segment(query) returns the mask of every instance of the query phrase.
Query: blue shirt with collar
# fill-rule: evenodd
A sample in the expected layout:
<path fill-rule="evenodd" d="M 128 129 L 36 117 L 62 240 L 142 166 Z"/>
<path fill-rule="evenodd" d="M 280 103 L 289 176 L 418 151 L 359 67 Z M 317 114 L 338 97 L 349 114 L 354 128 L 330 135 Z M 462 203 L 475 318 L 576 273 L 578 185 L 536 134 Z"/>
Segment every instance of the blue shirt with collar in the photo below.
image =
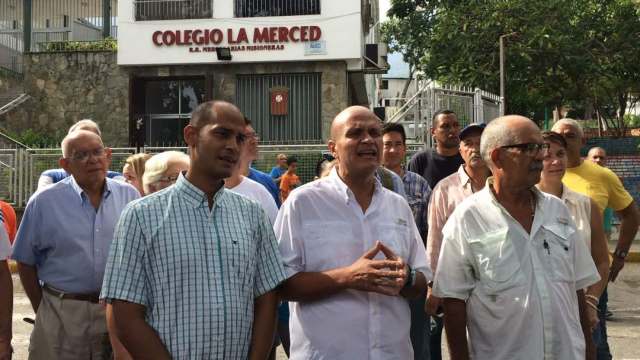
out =
<path fill-rule="evenodd" d="M 100 291 L 107 258 L 112 240 L 115 226 L 124 207 L 131 201 L 140 196 L 135 188 L 128 184 L 107 178 L 99 208 L 95 209 L 87 196 L 71 175 L 50 187 L 33 195 L 27 205 L 14 244 L 12 258 L 19 262 L 36 267 L 40 281 L 62 291 L 72 293 L 96 293 Z"/>
<path fill-rule="evenodd" d="M 278 187 L 276 185 L 270 175 L 250 167 L 249 171 L 248 178 L 257 182 L 263 185 L 269 192 L 273 197 L 276 202 L 278 209 L 281 205 Z"/>

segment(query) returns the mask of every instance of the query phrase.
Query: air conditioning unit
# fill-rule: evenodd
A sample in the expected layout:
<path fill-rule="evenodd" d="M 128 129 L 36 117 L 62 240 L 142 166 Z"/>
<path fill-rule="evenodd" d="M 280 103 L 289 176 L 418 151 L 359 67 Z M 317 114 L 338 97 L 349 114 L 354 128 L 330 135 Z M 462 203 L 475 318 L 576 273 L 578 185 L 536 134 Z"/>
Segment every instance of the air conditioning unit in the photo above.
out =
<path fill-rule="evenodd" d="M 378 43 L 374 44 L 365 44 L 365 53 L 363 61 L 364 63 L 364 71 L 367 73 L 386 73 L 389 68 L 389 65 L 387 61 L 387 45 L 384 43 Z"/>

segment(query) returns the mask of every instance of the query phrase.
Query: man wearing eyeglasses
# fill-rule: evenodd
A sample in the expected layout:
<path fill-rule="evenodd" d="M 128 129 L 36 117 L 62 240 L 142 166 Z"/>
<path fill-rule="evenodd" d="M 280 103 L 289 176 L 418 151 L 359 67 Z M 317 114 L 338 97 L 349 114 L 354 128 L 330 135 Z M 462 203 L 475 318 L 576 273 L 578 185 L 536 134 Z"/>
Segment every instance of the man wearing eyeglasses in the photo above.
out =
<path fill-rule="evenodd" d="M 640 225 L 640 215 L 636 203 L 624 187 L 618 176 L 609 169 L 589 161 L 584 161 L 580 155 L 580 151 L 585 142 L 584 134 L 581 125 L 574 119 L 561 119 L 554 124 L 552 131 L 559 133 L 564 137 L 567 143 L 567 154 L 568 160 L 566 173 L 563 178 L 563 183 L 572 190 L 590 197 L 595 201 L 602 213 L 608 207 L 614 209 L 621 221 L 619 236 L 610 269 L 609 281 L 614 282 L 624 266 L 626 257 Z M 605 289 L 599 302 L 599 314 L 600 320 L 594 332 L 594 336 L 599 360 L 606 360 L 612 358 L 607 340 L 606 319 L 608 295 Z"/>
<path fill-rule="evenodd" d="M 544 152 L 548 149 L 537 126 L 529 119 L 519 116 L 506 116 L 492 121 L 486 127 L 481 137 L 480 151 L 492 174 L 484 188 L 469 197 L 456 207 L 443 229 L 443 243 L 434 282 L 433 294 L 443 299 L 447 337 L 452 359 L 579 359 L 592 358 L 593 352 L 586 352 L 585 335 L 590 336 L 586 315 L 583 289 L 599 281 L 599 276 L 585 243 L 577 238 L 576 227 L 566 207 L 560 199 L 540 192 L 535 186 L 540 177 Z"/>
<path fill-rule="evenodd" d="M 12 257 L 17 261 L 21 282 L 36 314 L 36 323 L 32 333 L 29 354 L 29 359 L 108 359 L 111 355 L 105 320 L 105 307 L 97 302 L 115 225 L 123 208 L 131 201 L 139 197 L 137 190 L 128 184 L 106 178 L 106 172 L 111 160 L 111 149 L 105 148 L 98 134 L 84 130 L 76 130 L 67 135 L 62 143 L 63 156 L 58 163 L 70 176 L 32 196 L 26 207 L 14 246 Z"/>

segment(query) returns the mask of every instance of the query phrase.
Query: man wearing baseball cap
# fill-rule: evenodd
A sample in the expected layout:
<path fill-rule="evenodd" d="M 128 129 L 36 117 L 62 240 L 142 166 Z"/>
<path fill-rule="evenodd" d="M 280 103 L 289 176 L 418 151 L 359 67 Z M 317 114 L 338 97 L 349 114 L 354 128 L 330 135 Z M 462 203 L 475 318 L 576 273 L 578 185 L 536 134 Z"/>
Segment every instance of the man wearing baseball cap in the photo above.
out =
<path fill-rule="evenodd" d="M 437 267 L 442 241 L 442 229 L 456 206 L 469 196 L 483 188 L 490 173 L 488 168 L 482 158 L 480 151 L 480 138 L 486 124 L 482 123 L 471 123 L 460 132 L 460 140 L 459 149 L 464 162 L 456 172 L 438 182 L 432 193 L 429 204 L 428 217 L 429 230 L 427 240 L 427 256 L 430 260 L 431 268 L 434 274 Z M 425 310 L 431 317 L 442 313 L 441 304 L 441 299 L 432 295 L 430 285 Z"/>

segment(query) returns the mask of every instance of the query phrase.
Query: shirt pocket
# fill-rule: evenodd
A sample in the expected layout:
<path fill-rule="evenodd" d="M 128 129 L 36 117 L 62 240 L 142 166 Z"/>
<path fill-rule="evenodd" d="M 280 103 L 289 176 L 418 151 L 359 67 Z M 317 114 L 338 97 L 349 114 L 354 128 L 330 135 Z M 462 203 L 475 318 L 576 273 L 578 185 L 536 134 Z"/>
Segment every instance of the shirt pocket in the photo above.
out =
<path fill-rule="evenodd" d="M 487 294 L 495 294 L 520 286 L 524 283 L 524 277 L 520 269 L 521 268 L 520 261 L 512 243 L 508 237 L 508 228 L 498 230 L 486 233 L 480 237 L 468 240 L 469 247 L 475 260 L 477 274 L 484 289 Z"/>
<path fill-rule="evenodd" d="M 575 231 L 571 226 L 559 224 L 543 225 L 546 244 L 543 256 L 546 255 L 550 261 L 551 277 L 553 281 L 568 282 L 572 282 L 574 278 L 572 255 L 573 250 L 571 247 L 570 237 Z"/>
<path fill-rule="evenodd" d="M 332 222 L 312 223 L 305 226 L 306 238 L 304 242 L 305 271 L 323 271 L 333 269 L 350 265 L 363 255 L 366 250 L 364 247 L 364 239 L 355 237 L 352 225 L 348 221 L 342 222 Z"/>
<path fill-rule="evenodd" d="M 410 241 L 414 241 L 408 237 L 410 233 L 407 224 L 382 223 L 377 228 L 377 233 L 373 235 L 375 239 L 379 241 L 394 252 L 398 256 L 406 262 L 409 262 L 410 248 Z M 379 259 L 384 258 L 384 254 L 380 254 L 375 258 Z"/>

